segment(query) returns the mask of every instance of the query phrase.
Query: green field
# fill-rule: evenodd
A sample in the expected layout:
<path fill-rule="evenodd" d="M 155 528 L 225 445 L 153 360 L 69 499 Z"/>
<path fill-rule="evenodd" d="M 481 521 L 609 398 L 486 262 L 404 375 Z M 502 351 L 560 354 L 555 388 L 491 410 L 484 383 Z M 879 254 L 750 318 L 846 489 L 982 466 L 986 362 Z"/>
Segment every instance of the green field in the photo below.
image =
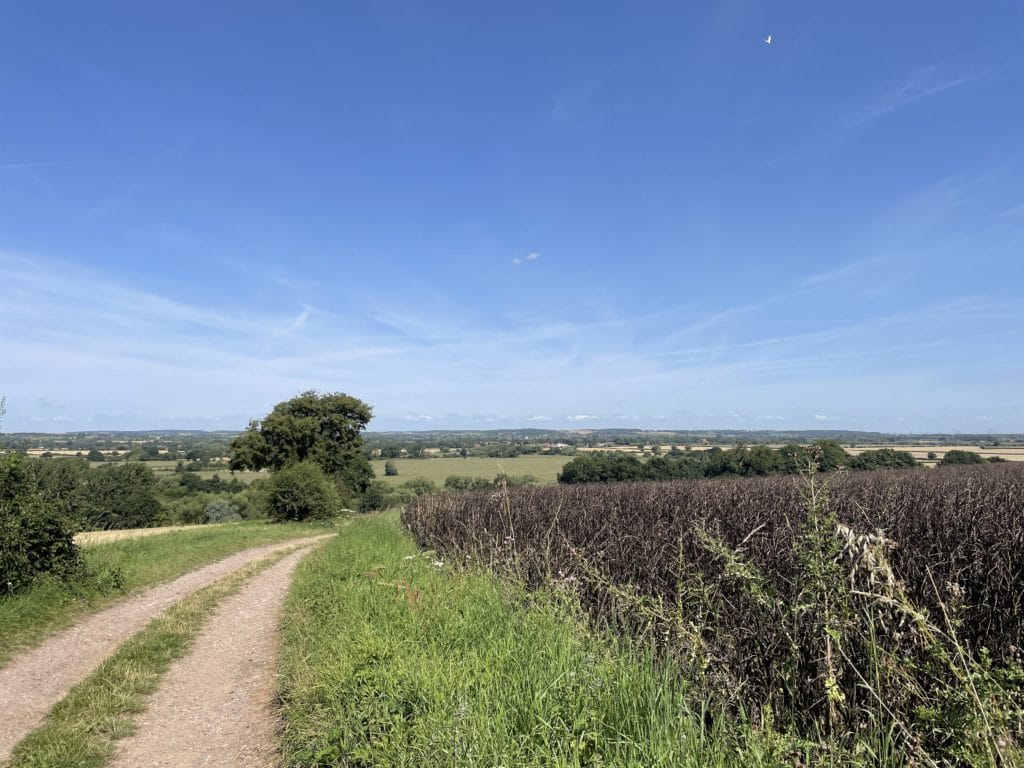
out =
<path fill-rule="evenodd" d="M 441 486 L 449 475 L 479 477 L 490 480 L 500 473 L 515 475 L 532 474 L 542 483 L 555 483 L 559 472 L 572 457 L 556 455 L 531 455 L 512 458 L 483 458 L 479 457 L 457 458 L 392 459 L 398 470 L 398 476 L 384 477 L 384 459 L 371 461 L 376 476 L 396 485 L 417 478 L 425 478 Z"/>

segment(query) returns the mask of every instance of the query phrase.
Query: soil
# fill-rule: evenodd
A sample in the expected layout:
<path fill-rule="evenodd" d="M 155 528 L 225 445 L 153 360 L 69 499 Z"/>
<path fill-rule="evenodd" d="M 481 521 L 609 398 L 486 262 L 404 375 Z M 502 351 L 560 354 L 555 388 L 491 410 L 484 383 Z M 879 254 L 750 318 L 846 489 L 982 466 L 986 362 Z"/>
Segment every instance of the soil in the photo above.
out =
<path fill-rule="evenodd" d="M 270 768 L 277 764 L 276 741 L 277 723 L 272 704 L 276 693 L 277 630 L 285 594 L 295 566 L 310 548 L 293 553 L 247 582 L 240 592 L 223 602 L 195 641 L 189 653 L 170 667 L 158 691 L 149 698 L 146 711 L 136 719 L 137 732 L 120 743 L 112 768 L 157 767 L 161 768 L 222 767 Z"/>
<path fill-rule="evenodd" d="M 309 546 L 327 536 L 293 540 L 245 550 L 125 600 L 56 635 L 35 648 L 16 656 L 0 670 L 0 711 L 3 723 L 0 729 L 0 763 L 6 761 L 16 743 L 39 725 L 47 713 L 72 687 L 90 674 L 126 640 L 179 600 L 256 560 L 272 553 L 304 545 Z M 296 553 L 281 562 L 295 563 L 300 556 Z M 237 654 L 248 654 L 245 646 L 235 646 Z M 279 572 L 277 564 L 270 571 Z M 255 578 L 261 582 L 263 573 Z"/>

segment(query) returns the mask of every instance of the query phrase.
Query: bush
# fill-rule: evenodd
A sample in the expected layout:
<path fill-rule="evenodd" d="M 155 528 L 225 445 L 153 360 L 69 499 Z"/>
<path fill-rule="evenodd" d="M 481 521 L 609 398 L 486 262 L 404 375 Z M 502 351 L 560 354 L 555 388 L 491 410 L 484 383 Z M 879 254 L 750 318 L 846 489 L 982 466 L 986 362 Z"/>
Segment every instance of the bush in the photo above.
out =
<path fill-rule="evenodd" d="M 384 471 L 385 476 L 398 476 L 399 472 L 396 464 L 392 461 L 389 460 L 385 462 Z"/>
<path fill-rule="evenodd" d="M 267 497 L 267 505 L 269 516 L 276 521 L 319 519 L 329 517 L 337 513 L 341 507 L 341 499 L 337 488 L 317 464 L 307 461 L 292 465 L 278 471 L 271 477 Z"/>
<path fill-rule="evenodd" d="M 450 475 L 445 479 L 444 486 L 445 490 L 477 490 L 490 487 L 491 483 L 484 478 L 468 476 Z"/>
<path fill-rule="evenodd" d="M 852 459 L 850 465 L 850 469 L 864 470 L 909 468 L 917 465 L 916 459 L 911 453 L 904 451 L 898 451 L 887 448 L 865 451 Z"/>
<path fill-rule="evenodd" d="M 216 498 L 208 503 L 204 510 L 204 522 L 209 523 L 215 523 L 232 522 L 241 520 L 242 518 L 237 507 L 229 501 L 223 498 Z"/>
<path fill-rule="evenodd" d="M 534 475 L 527 473 L 520 475 L 498 473 L 493 481 L 493 485 L 497 487 L 514 487 L 536 485 L 540 483 Z"/>
<path fill-rule="evenodd" d="M 938 463 L 943 466 L 954 465 L 964 465 L 981 464 L 985 463 L 985 458 L 975 452 L 956 449 L 947 452 L 944 456 Z"/>
<path fill-rule="evenodd" d="M 588 453 L 577 457 L 566 463 L 558 476 L 558 483 L 569 484 L 603 482 L 616 482 L 642 479 L 644 475 L 644 464 L 634 456 L 611 453 Z"/>
<path fill-rule="evenodd" d="M 413 492 L 405 488 L 392 487 L 389 483 L 382 480 L 374 480 L 363 494 L 358 507 L 361 512 L 379 511 L 402 505 L 415 496 Z"/>
<path fill-rule="evenodd" d="M 14 454 L 0 458 L 0 595 L 19 591 L 29 586 L 45 573 L 64 579 L 77 576 L 84 571 L 79 551 L 73 541 L 73 526 L 57 505 L 49 501 L 41 494 L 34 474 L 25 460 Z"/>
<path fill-rule="evenodd" d="M 433 494 L 438 491 L 438 486 L 432 481 L 425 478 L 415 478 L 404 483 L 400 486 L 406 489 L 416 496 Z"/>
<path fill-rule="evenodd" d="M 83 515 L 85 525 L 92 529 L 120 529 L 148 527 L 161 521 L 161 504 L 155 495 L 156 481 L 151 469 L 143 464 L 133 462 L 119 465 L 107 465 L 88 472 L 83 495 Z"/>

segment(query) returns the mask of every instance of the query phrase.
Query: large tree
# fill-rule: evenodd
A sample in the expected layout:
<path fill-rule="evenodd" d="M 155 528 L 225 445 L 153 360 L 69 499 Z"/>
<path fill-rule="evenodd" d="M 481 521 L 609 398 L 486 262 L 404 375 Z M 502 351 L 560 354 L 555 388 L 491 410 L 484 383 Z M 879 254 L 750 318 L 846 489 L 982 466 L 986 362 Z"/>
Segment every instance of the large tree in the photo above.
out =
<path fill-rule="evenodd" d="M 357 493 L 362 493 L 373 478 L 373 472 L 364 454 L 361 433 L 372 417 L 372 408 L 361 400 L 343 393 L 320 393 L 307 391 L 292 399 L 278 404 L 264 419 L 252 421 L 246 430 L 231 442 L 231 468 L 235 470 L 268 468 L 276 471 L 306 461 L 313 462 L 341 485 Z"/>

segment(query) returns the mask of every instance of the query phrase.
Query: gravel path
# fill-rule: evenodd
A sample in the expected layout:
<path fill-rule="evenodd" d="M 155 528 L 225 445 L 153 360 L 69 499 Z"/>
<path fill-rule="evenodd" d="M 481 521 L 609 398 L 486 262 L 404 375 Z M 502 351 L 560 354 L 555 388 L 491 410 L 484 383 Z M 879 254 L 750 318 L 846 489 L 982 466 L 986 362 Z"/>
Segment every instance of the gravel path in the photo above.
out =
<path fill-rule="evenodd" d="M 269 768 L 276 765 L 276 720 L 271 706 L 275 693 L 275 670 L 278 646 L 277 629 L 283 602 L 294 567 L 311 548 L 295 552 L 248 581 L 238 593 L 223 602 L 195 641 L 189 653 L 170 667 L 157 692 L 150 697 L 146 711 L 138 718 L 136 734 L 121 742 L 112 768 L 190 768 L 194 767 Z"/>
<path fill-rule="evenodd" d="M 39 725 L 47 713 L 70 689 L 93 671 L 126 640 L 176 602 L 259 558 L 281 550 L 314 543 L 330 536 L 317 536 L 244 550 L 117 604 L 56 635 L 38 647 L 15 657 L 0 670 L 0 763 L 6 761 L 17 742 Z"/>

